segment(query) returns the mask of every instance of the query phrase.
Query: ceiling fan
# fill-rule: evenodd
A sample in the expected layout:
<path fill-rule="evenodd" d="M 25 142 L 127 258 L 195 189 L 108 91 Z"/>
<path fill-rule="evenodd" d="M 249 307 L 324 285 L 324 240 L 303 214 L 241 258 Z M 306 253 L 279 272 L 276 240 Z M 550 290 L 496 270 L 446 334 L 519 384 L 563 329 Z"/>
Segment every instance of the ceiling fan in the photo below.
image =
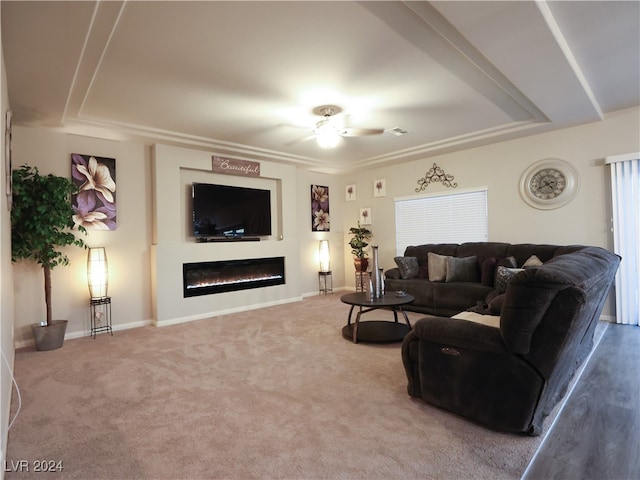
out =
<path fill-rule="evenodd" d="M 334 148 L 339 142 L 341 137 L 351 137 L 377 135 L 383 134 L 385 130 L 381 128 L 354 128 L 341 126 L 335 120 L 336 116 L 342 112 L 342 108 L 335 105 L 324 105 L 313 108 L 313 113 L 324 118 L 317 122 L 314 130 L 314 135 L 319 146 L 323 148 Z"/>

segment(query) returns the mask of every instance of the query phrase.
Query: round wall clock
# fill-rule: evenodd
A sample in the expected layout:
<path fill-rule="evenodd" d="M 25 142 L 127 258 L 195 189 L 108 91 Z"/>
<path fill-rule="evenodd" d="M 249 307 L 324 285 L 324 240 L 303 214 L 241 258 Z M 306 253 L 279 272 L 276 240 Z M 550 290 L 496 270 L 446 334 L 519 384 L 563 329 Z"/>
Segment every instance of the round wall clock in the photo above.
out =
<path fill-rule="evenodd" d="M 559 159 L 545 159 L 532 164 L 523 174 L 520 180 L 520 193 L 524 201 L 536 209 L 553 209 L 565 205 L 575 197 L 579 188 L 579 175 L 573 166 L 567 162 Z"/>

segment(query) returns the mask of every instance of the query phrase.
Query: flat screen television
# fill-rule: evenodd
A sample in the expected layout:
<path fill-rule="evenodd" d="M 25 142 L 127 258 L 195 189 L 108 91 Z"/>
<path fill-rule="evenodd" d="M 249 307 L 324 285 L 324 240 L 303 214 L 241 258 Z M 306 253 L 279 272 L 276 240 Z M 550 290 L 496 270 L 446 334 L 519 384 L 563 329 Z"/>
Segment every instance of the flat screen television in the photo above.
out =
<path fill-rule="evenodd" d="M 196 238 L 230 238 L 257 237 L 271 235 L 271 196 L 269 190 L 213 184 L 199 183 L 192 183 L 192 191 L 193 233 Z"/>

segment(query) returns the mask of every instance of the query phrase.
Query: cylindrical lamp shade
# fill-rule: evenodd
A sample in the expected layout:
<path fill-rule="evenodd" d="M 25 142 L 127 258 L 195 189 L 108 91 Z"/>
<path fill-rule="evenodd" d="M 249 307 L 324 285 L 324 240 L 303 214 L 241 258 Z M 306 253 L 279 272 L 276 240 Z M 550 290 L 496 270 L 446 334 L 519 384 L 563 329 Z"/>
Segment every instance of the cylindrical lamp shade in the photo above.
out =
<path fill-rule="evenodd" d="M 319 245 L 319 264 L 321 272 L 330 272 L 330 257 L 329 240 L 320 240 Z"/>
<path fill-rule="evenodd" d="M 87 279 L 91 298 L 94 299 L 107 297 L 108 285 L 108 267 L 105 247 L 97 247 L 95 248 L 89 248 L 87 260 Z"/>

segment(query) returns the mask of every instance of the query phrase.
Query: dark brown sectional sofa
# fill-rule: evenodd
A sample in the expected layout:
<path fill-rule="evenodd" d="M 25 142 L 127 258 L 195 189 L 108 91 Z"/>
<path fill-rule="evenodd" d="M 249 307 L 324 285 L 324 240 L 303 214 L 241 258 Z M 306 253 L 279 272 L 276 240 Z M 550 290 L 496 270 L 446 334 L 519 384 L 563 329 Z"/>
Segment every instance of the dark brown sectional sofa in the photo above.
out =
<path fill-rule="evenodd" d="M 482 282 L 434 282 L 420 278 L 404 279 L 386 278 L 387 289 L 404 290 L 417 297 L 413 310 L 434 313 L 417 320 L 403 341 L 402 358 L 408 381 L 409 395 L 497 430 L 537 435 L 541 434 L 544 420 L 565 394 L 575 373 L 592 351 L 594 332 L 620 262 L 620 257 L 602 248 L 585 246 L 515 245 L 500 243 L 472 244 L 408 247 L 405 255 L 426 256 L 428 251 L 463 256 L 476 256 L 479 271 L 487 258 L 513 258 L 520 267 L 535 254 L 543 264 L 519 271 L 510 278 L 503 294 L 497 295 L 495 285 L 483 287 Z M 465 308 L 492 315 L 481 317 L 495 319 L 493 325 L 448 316 Z M 499 309 L 492 311 L 486 306 L 498 298 L 502 298 Z"/>
<path fill-rule="evenodd" d="M 385 288 L 386 292 L 403 291 L 414 296 L 416 301 L 406 306 L 405 310 L 436 315 L 451 316 L 479 305 L 488 305 L 495 294 L 495 270 L 500 263 L 511 268 L 522 267 L 534 254 L 540 261 L 545 262 L 558 255 L 574 252 L 584 247 L 579 245 L 561 246 L 542 244 L 513 244 L 498 242 L 473 242 L 460 244 L 429 244 L 407 247 L 403 257 L 416 257 L 419 268 L 416 277 L 402 279 L 399 267 L 391 268 L 385 272 Z M 434 282 L 429 280 L 427 259 L 429 253 L 460 258 L 476 257 L 476 267 L 473 281 Z M 493 267 L 487 266 L 490 259 L 495 259 L 497 263 Z M 510 257 L 515 263 L 507 262 Z"/>

